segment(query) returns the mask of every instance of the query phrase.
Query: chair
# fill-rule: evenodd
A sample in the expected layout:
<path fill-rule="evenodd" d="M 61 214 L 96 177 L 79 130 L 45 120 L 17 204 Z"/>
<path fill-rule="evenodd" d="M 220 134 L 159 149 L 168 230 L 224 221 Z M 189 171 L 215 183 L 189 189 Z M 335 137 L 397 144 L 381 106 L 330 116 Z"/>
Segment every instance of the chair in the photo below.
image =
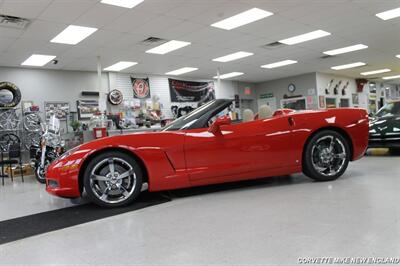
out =
<path fill-rule="evenodd" d="M 10 176 L 13 183 L 13 178 L 14 178 L 12 169 L 12 165 L 17 164 L 19 165 L 21 174 L 22 182 L 24 182 L 23 170 L 22 165 L 22 159 L 21 148 L 20 144 L 11 144 L 10 146 L 9 144 L 8 155 L 8 159 L 4 159 L 4 153 L 2 150 L 0 163 L 2 170 L 2 176 L 1 174 L 2 180 L 2 185 L 4 185 L 4 177 L 7 175 L 4 175 L 4 165 L 8 165 L 10 169 Z"/>

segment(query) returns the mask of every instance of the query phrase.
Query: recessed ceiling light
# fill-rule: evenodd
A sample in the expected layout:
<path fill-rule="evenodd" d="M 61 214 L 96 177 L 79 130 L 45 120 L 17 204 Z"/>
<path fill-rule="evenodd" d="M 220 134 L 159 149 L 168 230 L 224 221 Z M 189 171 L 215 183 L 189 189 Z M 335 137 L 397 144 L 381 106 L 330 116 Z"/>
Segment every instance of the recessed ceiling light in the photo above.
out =
<path fill-rule="evenodd" d="M 137 62 L 119 61 L 121 62 L 119 62 L 108 67 L 103 70 L 105 71 L 120 71 L 128 68 L 137 64 Z"/>
<path fill-rule="evenodd" d="M 331 69 L 336 70 L 340 70 L 352 68 L 363 66 L 367 65 L 365 64 L 367 63 L 359 62 L 355 62 L 357 63 L 353 63 L 342 65 L 331 67 Z"/>
<path fill-rule="evenodd" d="M 295 44 L 304 42 L 320 38 L 331 35 L 331 33 L 321 30 L 317 30 L 311 32 L 296 36 L 282 40 L 278 41 L 281 43 L 289 45 L 293 45 Z"/>
<path fill-rule="evenodd" d="M 73 45 L 77 44 L 92 34 L 96 31 L 97 31 L 97 28 L 86 27 L 73 25 L 70 25 L 60 33 L 49 42 L 56 43 L 70 44 Z"/>
<path fill-rule="evenodd" d="M 267 17 L 273 15 L 273 13 L 257 8 L 253 8 L 251 9 L 243 12 L 228 18 L 215 23 L 210 26 L 214 27 L 229 30 L 257 21 Z"/>
<path fill-rule="evenodd" d="M 198 68 L 188 67 L 185 67 L 172 71 L 165 73 L 167 75 L 179 75 L 191 72 L 198 70 Z"/>
<path fill-rule="evenodd" d="M 232 73 L 228 73 L 220 75 L 219 78 L 222 79 L 226 79 L 239 76 L 243 75 L 245 73 L 239 72 L 230 72 Z M 218 79 L 218 77 L 218 76 L 215 76 L 212 78 L 217 79 Z"/>
<path fill-rule="evenodd" d="M 245 52 L 242 51 L 234 53 L 228 55 L 213 59 L 212 61 L 221 62 L 227 62 L 237 60 L 246 57 L 254 55 L 253 53 Z"/>
<path fill-rule="evenodd" d="M 381 78 L 385 80 L 398 79 L 400 78 L 400 75 L 395 75 L 397 76 L 388 76 Z"/>
<path fill-rule="evenodd" d="M 127 8 L 132 8 L 138 5 L 144 1 L 145 0 L 102 0 L 101 3 L 106 4 L 122 7 Z"/>
<path fill-rule="evenodd" d="M 22 63 L 21 64 L 21 65 L 30 66 L 43 66 L 45 65 L 56 57 L 57 56 L 50 55 L 46 55 L 34 54 L 32 55 Z"/>
<path fill-rule="evenodd" d="M 327 51 L 323 52 L 324 54 L 331 55 L 336 55 L 351 52 L 368 48 L 368 46 L 361 44 L 356 44 L 358 45 L 354 45 L 341 48 Z"/>
<path fill-rule="evenodd" d="M 400 8 L 395 8 L 397 9 L 392 9 L 384 12 L 378 13 L 377 12 L 376 16 L 383 20 L 387 20 L 395 18 L 400 16 Z"/>
<path fill-rule="evenodd" d="M 396 57 L 400 59 L 400 55 L 396 55 Z"/>
<path fill-rule="evenodd" d="M 392 70 L 390 69 L 380 69 L 378 70 L 377 70 L 365 72 L 359 73 L 364 76 L 370 75 L 377 74 L 379 74 L 389 72 Z"/>
<path fill-rule="evenodd" d="M 146 53 L 158 54 L 162 54 L 162 55 L 173 51 L 178 49 L 182 48 L 191 44 L 190 42 L 179 41 L 175 40 L 171 40 L 171 41 L 165 43 L 161 45 L 146 51 Z"/>
<path fill-rule="evenodd" d="M 293 60 L 283 60 L 285 61 L 281 61 L 269 64 L 263 65 L 262 64 L 261 68 L 266 68 L 270 69 L 284 66 L 293 64 L 298 63 L 297 61 Z"/>

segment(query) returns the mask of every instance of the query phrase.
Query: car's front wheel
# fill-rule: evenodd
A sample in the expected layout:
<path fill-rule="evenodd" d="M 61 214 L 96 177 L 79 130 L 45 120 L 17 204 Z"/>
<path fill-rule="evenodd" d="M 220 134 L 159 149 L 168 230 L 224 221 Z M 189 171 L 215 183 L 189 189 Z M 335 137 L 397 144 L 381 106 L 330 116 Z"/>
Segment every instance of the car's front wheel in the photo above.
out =
<path fill-rule="evenodd" d="M 84 175 L 84 188 L 90 200 L 96 204 L 105 207 L 118 207 L 126 205 L 130 203 L 140 194 L 142 183 L 143 173 L 140 166 L 133 157 L 121 152 L 116 152 L 112 151 L 101 154 L 92 159 L 87 166 Z"/>
<path fill-rule="evenodd" d="M 326 181 L 335 180 L 343 174 L 347 167 L 350 160 L 350 149 L 348 141 L 338 132 L 330 130 L 324 130 L 314 135 L 308 142 L 305 149 L 303 160 L 303 172 L 309 177 L 318 181 Z"/>

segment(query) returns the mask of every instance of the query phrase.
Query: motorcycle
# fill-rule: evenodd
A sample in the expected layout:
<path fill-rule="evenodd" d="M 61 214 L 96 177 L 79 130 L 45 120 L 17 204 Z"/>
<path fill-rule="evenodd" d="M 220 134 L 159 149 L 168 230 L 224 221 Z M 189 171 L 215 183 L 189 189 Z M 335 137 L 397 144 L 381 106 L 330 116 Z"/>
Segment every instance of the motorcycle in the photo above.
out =
<path fill-rule="evenodd" d="M 35 176 L 37 180 L 41 183 L 45 183 L 45 177 L 48 166 L 55 160 L 64 153 L 64 149 L 65 143 L 61 138 L 60 133 L 60 121 L 55 115 L 51 115 L 50 119 L 48 124 L 41 124 L 42 132 L 40 139 L 40 144 L 31 147 L 31 156 L 33 157 L 32 164 L 34 168 L 35 172 Z"/>

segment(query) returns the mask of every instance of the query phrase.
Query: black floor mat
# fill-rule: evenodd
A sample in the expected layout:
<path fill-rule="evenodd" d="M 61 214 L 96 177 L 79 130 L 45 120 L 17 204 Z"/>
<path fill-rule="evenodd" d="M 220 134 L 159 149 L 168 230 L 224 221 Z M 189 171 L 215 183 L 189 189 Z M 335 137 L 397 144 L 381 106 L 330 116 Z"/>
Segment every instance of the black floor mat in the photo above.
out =
<path fill-rule="evenodd" d="M 29 237 L 81 224 L 124 213 L 129 212 L 167 202 L 171 200 L 158 193 L 148 193 L 144 192 L 136 199 L 134 203 L 126 207 L 111 209 L 102 208 L 92 204 L 87 204 L 66 208 L 36 214 L 13 219 L 10 220 L 0 221 L 0 245 L 10 242 Z"/>

